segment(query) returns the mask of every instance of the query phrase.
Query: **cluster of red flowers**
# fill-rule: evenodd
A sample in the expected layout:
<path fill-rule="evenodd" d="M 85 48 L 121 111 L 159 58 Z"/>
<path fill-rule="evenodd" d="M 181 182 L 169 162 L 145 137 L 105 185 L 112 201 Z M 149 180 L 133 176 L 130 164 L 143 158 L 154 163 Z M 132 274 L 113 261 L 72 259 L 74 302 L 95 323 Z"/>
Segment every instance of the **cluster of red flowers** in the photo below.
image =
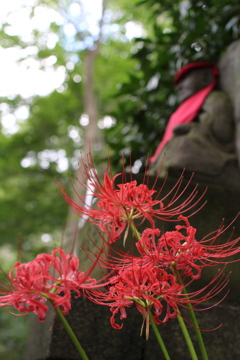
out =
<path fill-rule="evenodd" d="M 96 280 L 89 277 L 90 273 L 86 274 L 78 270 L 79 261 L 75 255 L 66 255 L 62 249 L 54 250 L 51 255 L 43 254 L 37 256 L 35 260 L 27 264 L 17 263 L 9 274 L 10 286 L 1 289 L 0 306 L 12 305 L 21 312 L 29 313 L 33 311 L 39 316 L 39 320 L 44 320 L 47 308 L 46 302 L 48 298 L 55 307 L 60 307 L 63 313 L 68 313 L 70 308 L 71 290 L 75 291 L 78 297 L 81 293 L 95 303 L 109 306 L 112 313 L 110 321 L 113 327 L 118 329 L 123 327 L 115 323 L 115 315 L 120 312 L 120 320 L 127 317 L 126 308 L 135 305 L 142 314 L 147 327 L 149 323 L 149 312 L 152 311 L 156 323 L 162 323 L 179 315 L 179 306 L 185 306 L 189 303 L 197 305 L 219 293 L 227 284 L 229 278 L 224 278 L 221 271 L 206 287 L 193 293 L 186 294 L 186 285 L 199 278 L 203 267 L 216 265 L 229 262 L 228 257 L 240 252 L 239 239 L 229 241 L 223 244 L 218 244 L 217 240 L 222 231 L 218 231 L 211 237 L 196 241 L 196 229 L 191 226 L 187 217 L 182 214 L 191 209 L 200 201 L 196 199 L 197 191 L 196 187 L 182 204 L 176 205 L 186 188 L 180 192 L 181 178 L 174 188 L 170 193 L 171 198 L 166 206 L 165 199 L 158 200 L 158 195 L 154 189 L 149 189 L 145 184 L 137 185 L 137 181 L 131 181 L 115 186 L 114 181 L 119 174 L 112 178 L 106 173 L 102 185 L 93 167 L 90 163 L 85 167 L 88 183 L 93 196 L 98 200 L 95 207 L 88 206 L 85 198 L 80 198 L 82 205 L 77 204 L 70 199 L 60 183 L 58 187 L 64 197 L 77 214 L 98 226 L 100 230 L 109 235 L 107 245 L 104 239 L 105 253 L 103 257 L 96 255 L 94 267 L 97 263 L 110 270 L 107 281 L 99 285 Z M 126 232 L 131 228 L 136 239 L 135 245 L 139 253 L 137 257 L 123 252 L 114 254 L 111 244 L 120 238 L 121 233 Z M 155 227 L 154 218 L 165 220 L 170 220 L 174 219 L 185 224 L 175 226 L 175 230 L 163 233 Z M 145 229 L 141 234 L 136 230 L 136 219 L 141 219 L 141 225 L 146 219 L 151 226 Z"/>
<path fill-rule="evenodd" d="M 102 260 L 103 265 L 112 270 L 109 282 L 104 291 L 100 289 L 91 289 L 88 293 L 90 300 L 102 305 L 108 305 L 113 315 L 110 320 L 111 324 L 114 328 L 119 329 L 124 325 L 115 324 L 115 315 L 120 312 L 120 319 L 127 318 L 126 308 L 135 304 L 137 308 L 142 314 L 144 319 L 148 318 L 149 311 L 153 311 L 154 319 L 157 324 L 163 323 L 179 315 L 179 306 L 185 307 L 190 303 L 195 306 L 210 299 L 219 293 L 228 284 L 228 277 L 223 278 L 223 270 L 216 275 L 208 285 L 194 292 L 185 294 L 186 285 L 183 284 L 182 279 L 186 280 L 188 285 L 193 281 L 200 278 L 202 267 L 211 266 L 229 262 L 225 259 L 240 252 L 240 246 L 233 248 L 240 240 L 236 239 L 224 244 L 213 245 L 213 243 L 218 237 L 198 242 L 195 237 L 196 229 L 191 226 L 186 217 L 179 217 L 187 226 L 177 225 L 175 231 L 167 232 L 160 236 L 160 229 L 145 229 L 136 244 L 140 256 L 133 256 L 123 253 L 118 253 L 119 258 L 112 255 L 107 259 Z M 180 231 L 185 230 L 185 235 Z M 155 237 L 159 237 L 158 242 Z M 206 242 L 210 242 L 209 246 Z"/>
<path fill-rule="evenodd" d="M 197 188 L 179 205 L 175 205 L 186 189 L 180 192 L 181 178 L 167 197 L 172 196 L 167 205 L 163 204 L 166 198 L 159 200 L 155 190 L 149 189 L 145 184 L 137 185 L 137 181 L 132 181 L 115 186 L 114 181 L 119 174 L 111 179 L 108 174 L 105 174 L 103 184 L 101 184 L 91 164 L 85 168 L 89 184 L 95 189 L 91 192 L 97 200 L 95 208 L 81 206 L 72 202 L 60 184 L 59 188 L 64 197 L 79 216 L 87 215 L 89 221 L 99 226 L 102 231 L 109 234 L 110 243 L 116 242 L 124 231 L 128 232 L 130 225 L 137 240 L 135 244 L 140 256 L 135 257 L 123 252 L 119 258 L 112 256 L 114 252 L 108 244 L 108 253 L 102 261 L 102 265 L 110 269 L 109 283 L 104 289 L 92 289 L 88 291 L 88 298 L 98 304 L 109 306 L 112 313 L 111 322 L 113 327 L 119 329 L 124 325 L 115 324 L 115 315 L 120 312 L 120 319 L 126 318 L 126 308 L 135 304 L 137 308 L 143 315 L 144 319 L 148 319 L 149 311 L 153 311 L 155 321 L 159 324 L 179 315 L 179 305 L 185 306 L 190 303 L 195 306 L 211 298 L 217 294 L 227 285 L 228 277 L 224 278 L 222 272 L 218 273 L 209 285 L 195 292 L 186 294 L 186 285 L 183 284 L 183 280 L 189 284 L 193 281 L 200 278 L 203 267 L 216 265 L 229 262 L 229 257 L 240 252 L 239 239 L 229 241 L 223 244 L 218 243 L 219 236 L 222 232 L 221 228 L 212 236 L 199 241 L 195 238 L 197 230 L 191 226 L 187 217 L 181 214 L 192 209 L 202 197 L 196 200 Z M 155 227 L 154 218 L 165 220 L 177 220 L 185 224 L 175 226 L 175 230 L 163 233 Z M 141 235 L 137 230 L 136 225 L 136 219 L 148 220 L 150 227 L 145 229 Z M 85 200 L 81 198 L 83 205 Z"/>
<path fill-rule="evenodd" d="M 40 321 L 44 321 L 48 307 L 45 301 L 50 300 L 55 307 L 60 307 L 62 313 L 67 314 L 71 307 L 71 291 L 74 290 L 76 294 L 76 297 L 80 296 L 80 291 L 96 285 L 96 280 L 91 278 L 83 272 L 78 270 L 79 265 L 79 261 L 77 257 L 71 254 L 66 255 L 62 249 L 57 249 L 52 251 L 52 255 L 46 254 L 40 254 L 32 261 L 28 263 L 16 263 L 9 275 L 9 285 L 1 284 L 0 289 L 0 306 L 12 306 L 20 312 L 26 314 L 32 312 L 38 315 Z"/>

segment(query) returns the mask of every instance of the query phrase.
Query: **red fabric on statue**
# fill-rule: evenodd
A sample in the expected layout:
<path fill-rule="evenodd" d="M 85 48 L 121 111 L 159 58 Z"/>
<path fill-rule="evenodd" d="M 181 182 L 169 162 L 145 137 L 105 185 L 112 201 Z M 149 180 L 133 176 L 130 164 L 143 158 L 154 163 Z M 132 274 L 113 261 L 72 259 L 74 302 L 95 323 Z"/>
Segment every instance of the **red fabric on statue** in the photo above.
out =
<path fill-rule="evenodd" d="M 215 86 L 217 81 L 218 72 L 216 68 L 213 64 L 206 62 L 195 62 L 187 65 L 180 69 L 175 78 L 175 83 L 178 83 L 181 78 L 186 75 L 189 70 L 196 68 L 211 67 L 215 77 L 211 84 L 198 92 L 184 101 L 178 108 L 171 116 L 168 123 L 162 140 L 158 146 L 154 154 L 150 159 L 152 163 L 156 161 L 158 156 L 167 142 L 171 140 L 173 135 L 173 130 L 176 126 L 187 123 L 191 122 L 197 115 L 200 110 L 205 99 L 210 92 Z"/>
<path fill-rule="evenodd" d="M 175 76 L 174 81 L 175 84 L 177 84 L 190 70 L 198 68 L 211 68 L 212 70 L 213 75 L 216 77 L 220 74 L 219 73 L 217 69 L 213 63 L 204 61 L 196 61 L 198 62 L 193 62 L 188 64 L 184 66 L 179 70 Z"/>

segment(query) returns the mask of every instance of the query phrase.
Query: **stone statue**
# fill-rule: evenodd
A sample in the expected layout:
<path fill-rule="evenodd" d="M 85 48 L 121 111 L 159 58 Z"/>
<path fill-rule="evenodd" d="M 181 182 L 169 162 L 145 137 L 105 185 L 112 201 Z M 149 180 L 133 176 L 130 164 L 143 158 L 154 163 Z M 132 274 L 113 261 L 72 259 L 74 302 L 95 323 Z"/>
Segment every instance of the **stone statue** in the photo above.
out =
<path fill-rule="evenodd" d="M 235 125 L 233 115 L 233 106 L 227 94 L 222 91 L 215 90 L 218 76 L 218 71 L 214 65 L 208 62 L 194 62 L 183 67 L 177 74 L 175 78 L 175 83 L 178 89 L 180 105 L 176 111 L 171 117 L 168 124 L 162 141 L 159 145 L 154 155 L 150 160 L 152 163 L 152 173 L 157 173 L 160 166 L 162 163 L 164 173 L 168 170 L 185 169 L 188 171 L 218 177 L 230 163 L 232 167 L 237 167 L 237 158 L 235 140 Z"/>

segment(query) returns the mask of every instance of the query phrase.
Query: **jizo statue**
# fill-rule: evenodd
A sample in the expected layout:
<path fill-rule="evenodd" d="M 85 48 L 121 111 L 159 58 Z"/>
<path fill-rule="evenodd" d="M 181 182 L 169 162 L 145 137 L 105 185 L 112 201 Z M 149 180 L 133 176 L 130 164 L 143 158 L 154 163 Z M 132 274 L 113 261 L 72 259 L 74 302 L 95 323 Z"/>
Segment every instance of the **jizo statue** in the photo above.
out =
<path fill-rule="evenodd" d="M 163 164 L 163 170 L 180 169 L 185 168 L 187 171 L 201 173 L 212 176 L 217 176 L 224 171 L 226 165 L 237 166 L 237 158 L 235 142 L 235 126 L 233 116 L 233 108 L 229 97 L 222 91 L 215 90 L 219 74 L 217 69 L 212 63 L 206 62 L 193 62 L 180 69 L 176 75 L 175 80 L 175 84 L 178 89 L 178 94 L 180 105 L 170 118 L 163 138 L 151 159 L 153 173 L 158 171 L 160 164 Z"/>

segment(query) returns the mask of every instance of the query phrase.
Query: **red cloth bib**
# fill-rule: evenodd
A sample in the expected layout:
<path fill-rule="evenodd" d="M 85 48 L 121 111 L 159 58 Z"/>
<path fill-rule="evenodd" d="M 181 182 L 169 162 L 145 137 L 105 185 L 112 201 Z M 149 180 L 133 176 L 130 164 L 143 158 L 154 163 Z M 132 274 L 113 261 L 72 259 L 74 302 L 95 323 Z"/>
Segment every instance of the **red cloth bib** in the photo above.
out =
<path fill-rule="evenodd" d="M 173 135 L 173 129 L 177 126 L 182 124 L 189 123 L 195 118 L 200 110 L 205 99 L 210 92 L 215 86 L 217 81 L 218 71 L 215 66 L 211 63 L 207 62 L 195 62 L 184 66 L 176 75 L 175 80 L 176 85 L 185 74 L 191 69 L 196 68 L 211 67 L 215 77 L 211 84 L 205 88 L 201 90 L 189 98 L 185 100 L 171 116 L 168 123 L 162 140 L 159 144 L 154 154 L 150 159 L 151 164 L 156 161 L 158 156 L 167 142 L 171 140 Z"/>

